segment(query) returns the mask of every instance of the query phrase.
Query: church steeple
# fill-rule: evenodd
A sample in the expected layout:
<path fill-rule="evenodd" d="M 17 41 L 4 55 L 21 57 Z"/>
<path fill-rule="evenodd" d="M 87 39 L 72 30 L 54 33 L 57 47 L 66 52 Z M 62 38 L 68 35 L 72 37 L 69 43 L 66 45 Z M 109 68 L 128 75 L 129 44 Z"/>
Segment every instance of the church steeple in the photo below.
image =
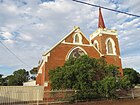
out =
<path fill-rule="evenodd" d="M 101 8 L 99 8 L 99 17 L 98 24 L 98 28 L 105 28 L 105 26 L 103 18 L 101 11 Z"/>

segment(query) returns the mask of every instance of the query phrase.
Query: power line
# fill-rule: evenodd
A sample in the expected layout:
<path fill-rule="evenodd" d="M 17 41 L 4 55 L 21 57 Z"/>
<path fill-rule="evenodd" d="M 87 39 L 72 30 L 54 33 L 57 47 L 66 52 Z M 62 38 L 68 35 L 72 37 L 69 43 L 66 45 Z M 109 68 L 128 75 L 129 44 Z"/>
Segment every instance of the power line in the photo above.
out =
<path fill-rule="evenodd" d="M 31 67 L 28 65 L 23 61 L 12 51 L 1 41 L 0 42 L 11 54 L 12 54 L 22 63 L 28 67 Z"/>
<path fill-rule="evenodd" d="M 139 17 L 140 19 L 140 15 L 137 15 L 126 12 L 121 11 L 113 9 L 108 8 L 106 7 L 93 4 L 92 4 L 85 2 L 77 0 L 71 0 L 73 1 L 84 4 L 96 7 L 99 7 L 103 9 L 110 10 L 111 11 L 120 13 L 132 16 Z"/>

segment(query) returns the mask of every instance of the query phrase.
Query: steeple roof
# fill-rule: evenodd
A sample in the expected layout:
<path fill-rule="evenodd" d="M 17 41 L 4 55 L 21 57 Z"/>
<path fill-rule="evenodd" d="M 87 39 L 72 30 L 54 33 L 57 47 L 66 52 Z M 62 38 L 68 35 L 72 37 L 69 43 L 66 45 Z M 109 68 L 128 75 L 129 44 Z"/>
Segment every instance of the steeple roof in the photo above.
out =
<path fill-rule="evenodd" d="M 102 14 L 101 9 L 100 7 L 99 10 L 99 17 L 98 24 L 98 28 L 105 28 L 105 26 Z"/>

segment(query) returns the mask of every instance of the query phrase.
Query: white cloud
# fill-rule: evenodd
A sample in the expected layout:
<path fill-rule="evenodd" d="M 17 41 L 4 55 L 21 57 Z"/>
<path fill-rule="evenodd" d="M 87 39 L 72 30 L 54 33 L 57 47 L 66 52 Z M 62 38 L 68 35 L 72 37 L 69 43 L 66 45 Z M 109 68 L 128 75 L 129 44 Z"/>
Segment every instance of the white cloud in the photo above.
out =
<path fill-rule="evenodd" d="M 125 57 L 122 58 L 123 66 L 123 67 L 127 67 L 128 69 L 128 67 L 133 68 L 140 72 L 140 66 L 139 68 L 140 62 L 139 64 L 140 58 L 140 56 L 138 55 L 132 56 L 134 55 Z"/>
<path fill-rule="evenodd" d="M 28 35 L 21 35 L 21 37 L 19 39 L 26 41 L 31 41 L 33 39 Z"/>
<path fill-rule="evenodd" d="M 1 34 L 4 38 L 8 39 L 12 38 L 12 34 L 8 32 L 4 32 Z"/>
<path fill-rule="evenodd" d="M 10 39 L 3 41 L 8 44 L 13 44 L 15 42 L 13 40 Z"/>

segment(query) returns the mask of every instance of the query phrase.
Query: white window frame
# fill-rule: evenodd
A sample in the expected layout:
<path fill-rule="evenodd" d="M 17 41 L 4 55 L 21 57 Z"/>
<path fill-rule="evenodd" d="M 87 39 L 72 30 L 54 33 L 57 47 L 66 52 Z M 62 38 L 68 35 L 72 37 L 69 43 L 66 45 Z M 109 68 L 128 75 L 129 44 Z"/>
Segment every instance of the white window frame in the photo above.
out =
<path fill-rule="evenodd" d="M 114 40 L 112 38 L 108 38 L 107 40 L 106 38 L 106 54 L 111 55 L 116 55 L 116 51 L 115 44 Z M 109 53 L 108 50 L 108 44 L 107 44 L 110 39 L 111 44 L 112 42 L 112 47 L 113 53 Z"/>
<path fill-rule="evenodd" d="M 80 33 L 75 33 L 73 37 L 73 43 L 77 43 L 80 44 L 78 43 L 82 44 L 82 37 Z M 77 34 L 79 38 L 79 42 L 75 42 L 75 38 Z"/>
<path fill-rule="evenodd" d="M 98 49 L 99 51 L 99 44 L 97 40 L 96 39 L 93 43 L 93 44 L 97 50 Z M 97 44 L 97 48 L 96 48 L 95 44 Z"/>
<path fill-rule="evenodd" d="M 70 50 L 67 55 L 66 58 L 66 60 L 69 59 L 70 54 L 76 49 L 78 48 L 81 49 L 87 56 L 87 52 L 82 48 L 78 46 L 79 47 L 75 47 L 71 49 Z"/>

